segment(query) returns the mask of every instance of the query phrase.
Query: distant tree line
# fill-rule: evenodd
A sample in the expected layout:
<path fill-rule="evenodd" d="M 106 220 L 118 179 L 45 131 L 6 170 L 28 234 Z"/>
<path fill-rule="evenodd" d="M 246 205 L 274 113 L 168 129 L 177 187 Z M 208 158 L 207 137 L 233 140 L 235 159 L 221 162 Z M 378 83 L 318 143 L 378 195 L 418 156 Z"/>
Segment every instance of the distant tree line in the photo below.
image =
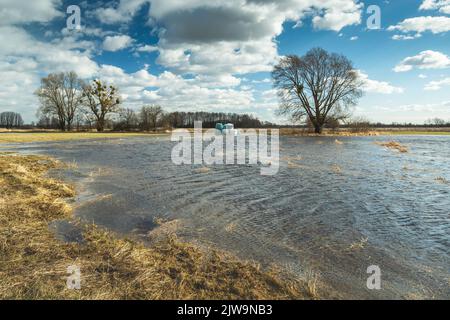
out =
<path fill-rule="evenodd" d="M 157 105 L 144 105 L 138 111 L 128 108 L 122 108 L 117 86 L 104 83 L 100 78 L 87 83 L 79 78 L 75 72 L 63 72 L 50 74 L 41 79 L 41 85 L 35 93 L 39 98 L 40 104 L 37 114 L 39 119 L 37 124 L 39 128 L 58 129 L 65 131 L 97 128 L 97 132 L 107 129 L 124 131 L 131 130 L 153 131 L 159 128 L 188 128 L 193 127 L 195 121 L 202 121 L 204 128 L 214 128 L 217 122 L 230 122 L 241 128 L 251 128 L 270 127 L 271 123 L 261 121 L 255 116 L 244 114 L 212 112 L 167 112 Z"/>
<path fill-rule="evenodd" d="M 252 115 L 231 113 L 209 112 L 173 112 L 166 115 L 165 120 L 171 127 L 178 128 L 192 128 L 195 121 L 201 121 L 204 128 L 214 128 L 218 122 L 225 123 L 233 123 L 236 127 L 243 128 L 259 128 L 272 125 L 270 123 L 261 121 L 256 117 Z"/>
<path fill-rule="evenodd" d="M 324 128 L 332 129 L 347 128 L 357 131 L 365 131 L 371 128 L 402 127 L 450 127 L 450 122 L 439 118 L 432 118 L 422 125 L 407 123 L 402 124 L 396 123 L 389 124 L 373 123 L 362 117 L 352 118 L 349 111 L 344 105 L 353 105 L 360 95 L 354 75 L 351 70 L 351 62 L 344 57 L 327 53 L 316 48 L 303 57 L 289 56 L 274 68 L 273 76 L 280 95 L 288 90 L 291 94 L 281 97 L 283 102 L 279 114 L 290 115 L 295 125 L 280 125 L 263 121 L 252 115 L 220 112 L 179 112 L 168 112 L 158 105 L 144 105 L 138 110 L 122 107 L 118 88 L 99 79 L 88 82 L 81 80 L 75 72 L 52 73 L 41 79 L 41 84 L 35 93 L 41 102 L 37 113 L 38 119 L 35 127 L 46 129 L 58 129 L 63 131 L 78 130 L 93 130 L 102 131 L 106 129 L 118 131 L 154 131 L 158 129 L 183 128 L 193 128 L 195 121 L 201 121 L 204 128 L 214 128 L 218 122 L 225 123 L 232 123 L 238 128 L 264 128 L 289 127 L 308 128 L 319 133 Z M 345 75 L 348 79 L 343 85 L 349 90 L 342 93 L 333 91 L 333 86 L 339 84 L 342 78 L 337 76 L 329 89 L 323 84 L 310 83 L 315 76 L 316 71 L 310 69 L 310 65 L 320 66 L 320 60 L 333 65 L 336 73 Z M 24 123 L 20 114 L 12 112 L 2 112 L 0 116 L 0 126 L 8 129 L 23 127 Z M 328 103 L 324 95 L 333 101 L 342 95 L 344 104 Z M 321 107 L 314 111 L 315 100 Z M 299 82 L 291 82 L 291 74 Z M 307 84 L 313 87 L 307 89 Z"/>
<path fill-rule="evenodd" d="M 8 129 L 14 128 L 18 128 L 22 127 L 24 123 L 22 117 L 19 113 L 11 112 L 3 112 L 1 113 L 0 114 L 0 127 Z"/>
<path fill-rule="evenodd" d="M 152 106 L 144 106 L 137 112 L 128 108 L 119 110 L 119 119 L 113 125 L 113 130 L 141 130 L 146 131 L 155 130 L 158 128 L 193 128 L 195 121 L 202 121 L 202 128 L 214 128 L 218 122 L 225 123 L 233 123 L 236 127 L 243 128 L 254 128 L 271 127 L 276 126 L 269 122 L 264 122 L 253 116 L 245 114 L 227 113 L 201 112 L 166 112 L 159 106 L 154 105 Z"/>

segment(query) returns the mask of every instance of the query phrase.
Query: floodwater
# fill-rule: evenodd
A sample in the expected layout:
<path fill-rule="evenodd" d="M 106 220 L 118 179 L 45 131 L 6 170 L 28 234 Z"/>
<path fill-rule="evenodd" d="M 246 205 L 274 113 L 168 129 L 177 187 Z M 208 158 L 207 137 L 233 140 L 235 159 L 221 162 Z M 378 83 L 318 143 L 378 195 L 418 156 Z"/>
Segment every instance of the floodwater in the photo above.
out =
<path fill-rule="evenodd" d="M 276 176 L 261 176 L 259 165 L 218 165 L 199 170 L 202 166 L 172 164 L 171 154 L 174 143 L 167 137 L 141 137 L 122 139 L 40 143 L 8 147 L 22 152 L 47 154 L 76 165 L 63 174 L 64 178 L 76 183 L 79 195 L 76 201 L 76 215 L 122 234 L 145 238 L 146 234 L 155 227 L 154 218 L 178 221 L 177 233 L 179 237 L 206 246 L 228 251 L 242 258 L 254 260 L 267 267 L 275 265 L 301 277 L 317 274 L 324 298 L 386 298 L 390 299 L 439 298 L 450 298 L 450 137 L 428 136 L 399 136 L 394 139 L 409 147 L 410 153 L 401 153 L 376 145 L 376 141 L 390 141 L 393 137 L 358 137 L 338 138 L 343 144 L 336 143 L 334 138 L 280 137 L 280 170 Z M 381 271 L 381 290 L 368 290 L 366 283 L 368 277 L 367 268 L 372 265 L 379 266 Z"/>

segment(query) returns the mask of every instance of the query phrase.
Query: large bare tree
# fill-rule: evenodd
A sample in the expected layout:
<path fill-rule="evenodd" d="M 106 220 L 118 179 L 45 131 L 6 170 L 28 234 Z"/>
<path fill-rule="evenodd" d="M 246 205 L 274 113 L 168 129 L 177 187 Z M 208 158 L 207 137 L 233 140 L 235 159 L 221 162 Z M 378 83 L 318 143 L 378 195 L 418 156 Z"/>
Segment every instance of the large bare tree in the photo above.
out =
<path fill-rule="evenodd" d="M 49 117 L 57 117 L 59 122 L 59 126 L 61 130 L 71 130 L 76 113 L 81 104 L 83 83 L 75 72 L 65 72 L 49 74 L 48 76 L 41 79 L 41 87 L 36 91 L 36 95 L 40 98 L 41 105 L 39 109 L 39 114 Z"/>
<path fill-rule="evenodd" d="M 314 127 L 316 133 L 320 134 L 329 119 L 340 119 L 346 117 L 349 106 L 355 106 L 357 101 L 362 95 L 362 83 L 351 61 L 345 56 L 327 52 L 319 47 L 311 50 L 301 57 L 294 55 L 284 56 L 274 68 L 272 74 L 274 85 L 278 92 L 281 102 L 278 114 L 291 116 L 294 121 L 309 120 Z"/>
<path fill-rule="evenodd" d="M 120 101 L 117 88 L 112 85 L 107 85 L 101 82 L 101 80 L 95 80 L 89 85 L 85 85 L 83 89 L 83 95 L 85 104 L 88 109 L 96 119 L 96 127 L 98 132 L 104 131 L 106 120 L 107 115 L 111 113 L 115 113 L 120 111 Z"/>

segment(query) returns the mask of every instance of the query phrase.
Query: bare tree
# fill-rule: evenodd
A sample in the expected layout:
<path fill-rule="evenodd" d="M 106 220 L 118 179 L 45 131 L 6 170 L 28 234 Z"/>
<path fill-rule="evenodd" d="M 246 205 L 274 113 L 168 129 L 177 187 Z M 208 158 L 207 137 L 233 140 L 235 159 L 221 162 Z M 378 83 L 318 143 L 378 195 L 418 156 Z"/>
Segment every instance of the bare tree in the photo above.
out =
<path fill-rule="evenodd" d="M 446 125 L 446 121 L 443 119 L 439 118 L 435 117 L 437 118 L 430 119 L 426 121 L 427 126 L 428 125 L 440 127 L 441 125 L 441 127 Z"/>
<path fill-rule="evenodd" d="M 139 122 L 138 118 L 135 111 L 133 109 L 127 108 L 121 108 L 119 112 L 119 123 L 115 124 L 115 129 L 126 130 L 136 128 Z"/>
<path fill-rule="evenodd" d="M 308 118 L 313 125 L 316 133 L 321 133 L 329 117 L 336 119 L 341 118 L 347 113 L 348 107 L 355 105 L 362 94 L 362 83 L 350 60 L 344 56 L 330 53 L 320 48 L 314 48 L 301 57 L 290 55 L 282 58 L 272 71 L 272 76 L 282 104 L 277 112 L 281 115 L 290 115 L 295 122 Z"/>
<path fill-rule="evenodd" d="M 369 132 L 372 127 L 371 121 L 366 118 L 361 116 L 351 119 L 349 119 L 346 124 L 350 129 L 353 132 L 357 133 L 364 132 Z"/>
<path fill-rule="evenodd" d="M 116 113 L 121 109 L 119 108 L 120 100 L 117 92 L 117 88 L 112 85 L 107 85 L 102 83 L 101 80 L 94 80 L 91 85 L 84 85 L 83 91 L 84 103 L 96 119 L 96 126 L 98 132 L 104 131 L 106 120 L 107 115 L 111 113 Z"/>
<path fill-rule="evenodd" d="M 67 130 L 70 131 L 77 112 L 82 101 L 84 83 L 80 80 L 75 72 L 69 72 L 64 74 L 63 80 L 64 100 L 63 98 L 66 118 Z"/>
<path fill-rule="evenodd" d="M 143 106 L 141 109 L 140 115 L 141 119 L 141 123 L 143 130 L 149 131 L 151 129 L 156 130 L 158 122 L 163 114 L 163 109 L 159 106 L 156 105 L 152 106 Z"/>
<path fill-rule="evenodd" d="M 41 79 L 41 87 L 34 93 L 39 97 L 41 104 L 38 112 L 38 116 L 44 115 L 48 117 L 57 117 L 59 121 L 59 126 L 61 130 L 71 130 L 73 121 L 76 113 L 81 103 L 83 82 L 80 80 L 75 72 L 65 72 L 67 73 L 49 74 L 48 76 Z"/>

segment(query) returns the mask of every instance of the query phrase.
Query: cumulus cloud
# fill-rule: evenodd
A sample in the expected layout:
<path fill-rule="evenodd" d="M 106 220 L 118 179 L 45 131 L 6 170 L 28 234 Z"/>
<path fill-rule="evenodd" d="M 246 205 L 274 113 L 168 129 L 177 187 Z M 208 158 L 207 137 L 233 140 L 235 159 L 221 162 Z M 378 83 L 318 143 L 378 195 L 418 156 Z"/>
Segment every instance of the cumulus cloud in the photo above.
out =
<path fill-rule="evenodd" d="M 9 110 L 23 113 L 27 119 L 32 118 L 39 103 L 33 93 L 38 88 L 41 75 L 53 72 L 70 71 L 75 70 L 81 77 L 86 78 L 94 76 L 98 71 L 98 66 L 96 62 L 92 60 L 89 49 L 84 49 L 79 47 L 91 48 L 91 44 L 84 42 L 77 43 L 69 38 L 61 39 L 57 39 L 52 42 L 44 42 L 37 40 L 23 29 L 19 27 L 9 26 L 0 26 L 0 68 L 0 86 L 1 90 L 0 95 L 0 105 L 3 110 Z"/>
<path fill-rule="evenodd" d="M 441 89 L 444 87 L 450 86 L 450 77 L 448 77 L 441 80 L 436 81 L 432 81 L 427 84 L 426 85 L 424 89 L 428 91 L 436 91 Z"/>
<path fill-rule="evenodd" d="M 333 6 L 329 8 L 324 9 L 325 13 L 322 15 L 318 15 L 313 18 L 313 22 L 315 27 L 319 29 L 326 29 L 333 30 L 338 32 L 339 31 L 346 26 L 351 25 L 360 24 L 361 20 L 361 16 L 360 11 L 364 4 L 357 4 L 352 1 L 347 1 L 345 2 L 341 1 L 341 7 Z"/>
<path fill-rule="evenodd" d="M 125 1 L 121 0 L 116 7 L 98 9 L 96 15 L 105 23 L 117 23 L 129 21 L 140 8 L 149 3 L 151 7 L 149 11 L 149 22 L 159 30 L 159 54 L 158 63 L 178 74 L 189 73 L 213 75 L 223 78 L 223 74 L 243 74 L 252 72 L 269 71 L 278 57 L 277 46 L 274 40 L 283 30 L 283 23 L 287 21 L 301 22 L 304 17 L 311 16 L 315 28 L 339 31 L 346 26 L 360 23 L 362 6 L 359 0 L 224 0 L 208 1 L 204 0 L 182 1 L 156 0 L 147 1 L 143 0 Z"/>
<path fill-rule="evenodd" d="M 206 80 L 201 78 L 187 79 L 167 71 L 164 72 L 158 76 L 154 76 L 144 69 L 134 73 L 129 74 L 119 67 L 107 65 L 102 65 L 99 71 L 99 75 L 102 79 L 119 87 L 124 103 L 129 106 L 140 106 L 144 103 L 152 103 L 157 102 L 166 107 L 175 109 L 181 107 L 201 109 L 209 110 L 214 109 L 221 109 L 238 110 L 244 108 L 249 107 L 254 100 L 252 93 L 246 90 L 238 90 L 230 88 L 221 88 L 205 86 L 203 85 Z"/>
<path fill-rule="evenodd" d="M 395 66 L 394 71 L 397 72 L 404 72 L 409 71 L 415 68 L 420 69 L 442 69 L 450 67 L 450 58 L 446 55 L 440 52 L 429 50 L 427 50 L 422 52 L 415 56 L 405 58 L 405 59 Z"/>
<path fill-rule="evenodd" d="M 104 39 L 103 44 L 103 49 L 107 51 L 118 51 L 124 49 L 128 47 L 133 43 L 133 39 L 130 36 L 126 35 L 117 35 L 115 36 L 108 36 Z"/>
<path fill-rule="evenodd" d="M 424 0 L 419 9 L 422 10 L 438 10 L 443 13 L 446 14 L 450 14 L 450 0 Z"/>
<path fill-rule="evenodd" d="M 429 31 L 435 34 L 446 32 L 450 30 L 450 18 L 445 16 L 425 16 L 421 17 L 408 18 L 396 25 L 391 26 L 387 29 L 390 31 L 400 31 L 404 33 L 412 32 L 421 33 Z"/>
<path fill-rule="evenodd" d="M 130 21 L 136 12 L 142 5 L 149 1 L 141 0 L 127 0 L 125 1 L 120 1 L 116 8 L 111 7 L 103 8 L 99 8 L 95 11 L 95 15 L 97 16 L 100 21 L 106 24 L 125 23 Z"/>
<path fill-rule="evenodd" d="M 63 13 L 57 10 L 57 6 L 61 4 L 61 0 L 42 0 L 38 1 L 20 0 L 1 0 L 0 19 L 0 25 L 9 25 L 26 23 L 37 22 L 46 22 L 58 17 L 63 16 Z"/>
<path fill-rule="evenodd" d="M 387 82 L 383 81 L 379 81 L 370 79 L 368 75 L 363 72 L 359 70 L 357 71 L 359 76 L 359 77 L 363 82 L 363 90 L 366 92 L 371 93 L 390 94 L 399 93 L 403 93 L 404 89 L 403 88 L 394 86 Z"/>

